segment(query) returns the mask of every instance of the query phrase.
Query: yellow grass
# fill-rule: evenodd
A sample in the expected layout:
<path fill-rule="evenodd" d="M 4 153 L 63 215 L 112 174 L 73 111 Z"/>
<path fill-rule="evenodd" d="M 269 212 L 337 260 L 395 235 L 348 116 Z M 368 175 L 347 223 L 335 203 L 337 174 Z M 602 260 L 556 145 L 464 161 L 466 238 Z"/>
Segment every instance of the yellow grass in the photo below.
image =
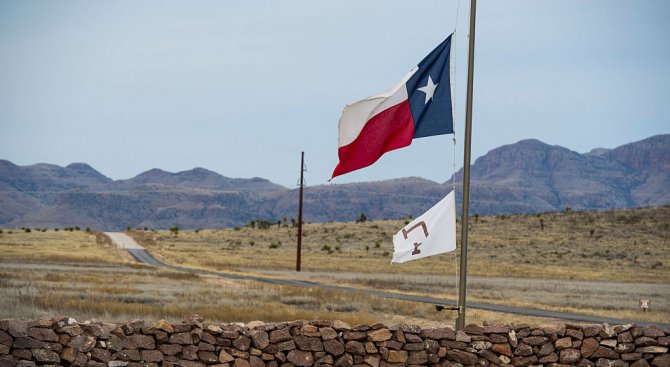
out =
<path fill-rule="evenodd" d="M 670 281 L 670 207 L 585 213 L 573 212 L 513 216 L 473 217 L 471 221 L 468 271 L 470 278 L 467 298 L 472 302 L 494 303 L 630 319 L 665 322 L 670 314 L 668 285 Z M 302 245 L 302 273 L 295 273 L 296 228 L 281 226 L 262 230 L 248 227 L 232 229 L 167 232 L 138 231 L 130 233 L 164 262 L 226 272 L 257 273 L 274 277 L 298 278 L 332 284 L 385 290 L 456 299 L 458 259 L 459 251 L 398 265 L 391 265 L 392 235 L 405 224 L 405 220 L 357 223 L 327 223 L 305 224 Z M 652 312 L 641 313 L 637 306 L 638 298 L 652 298 Z M 547 280 L 528 287 L 511 286 L 515 279 Z M 510 278 L 510 283 L 490 283 L 494 278 Z M 556 284 L 555 280 L 563 281 L 567 286 Z"/>
<path fill-rule="evenodd" d="M 431 305 L 377 298 L 354 293 L 295 288 L 203 277 L 133 264 L 126 253 L 111 246 L 104 236 L 82 232 L 26 232 L 4 230 L 0 235 L 0 317 L 33 317 L 66 313 L 75 317 L 120 320 L 137 318 L 177 320 L 188 314 L 199 313 L 214 321 L 282 321 L 296 319 L 342 319 L 351 323 L 382 322 L 405 322 L 452 325 L 455 314 L 451 312 L 436 313 Z M 470 302 L 495 303 L 666 323 L 670 316 L 670 243 L 670 207 L 595 213 L 555 213 L 538 215 L 485 217 L 471 217 L 468 298 Z M 135 231 L 130 234 L 166 263 L 220 271 L 261 274 L 266 276 L 303 279 L 332 284 L 386 290 L 456 299 L 458 251 L 400 265 L 391 265 L 392 235 L 405 225 L 405 219 L 359 223 L 317 223 L 304 225 L 302 273 L 295 273 L 296 228 L 281 226 L 264 230 L 248 228 L 169 232 Z M 556 321 L 469 309 L 467 322 L 490 320 L 505 322 L 548 323 Z M 644 314 L 637 309 L 637 299 L 642 296 L 652 298 L 652 311 Z M 526 285 L 517 280 L 535 280 Z"/>
<path fill-rule="evenodd" d="M 71 232 L 67 231 L 57 231 L 50 230 L 43 232 L 34 230 L 28 233 L 22 230 L 5 230 L 0 235 L 0 262 L 7 261 L 56 262 L 101 263 L 125 263 L 129 261 L 125 252 L 120 251 L 110 244 L 107 237 L 98 233 L 89 233 L 82 231 Z"/>
<path fill-rule="evenodd" d="M 670 283 L 670 206 L 659 208 L 597 212 L 555 213 L 536 215 L 472 217 L 469 238 L 468 271 L 470 275 L 554 279 L 599 280 L 635 282 L 639 281 Z M 208 269 L 245 272 L 257 269 L 291 270 L 295 268 L 297 228 L 273 226 L 269 229 L 240 228 L 216 230 L 182 231 L 175 235 L 167 231 L 152 232 L 136 231 L 131 234 L 144 245 L 167 262 Z M 400 265 L 391 265 L 392 237 L 406 222 L 402 220 L 358 223 L 328 223 L 308 224 L 304 226 L 302 246 L 302 270 L 309 271 L 356 272 L 361 273 L 457 274 L 459 247 L 456 252 L 427 258 Z"/>
<path fill-rule="evenodd" d="M 0 318 L 17 317 L 32 319 L 43 316 L 68 315 L 80 320 L 97 319 L 108 321 L 123 321 L 138 318 L 150 320 L 164 319 L 178 321 L 190 314 L 197 313 L 214 322 L 248 322 L 252 320 L 275 321 L 330 319 L 340 319 L 355 325 L 381 322 L 389 324 L 408 323 L 430 326 L 453 326 L 455 312 L 436 312 L 433 306 L 414 302 L 391 300 L 354 293 L 271 285 L 247 281 L 236 281 L 207 277 L 190 276 L 177 279 L 170 279 L 173 272 L 116 265 L 99 268 L 76 265 L 59 265 L 55 268 L 11 263 L 0 263 Z M 473 310 L 468 315 L 468 322 L 481 324 L 485 319 L 509 322 L 554 322 L 558 321 Z M 116 286 L 109 286 L 110 279 L 114 279 Z"/>

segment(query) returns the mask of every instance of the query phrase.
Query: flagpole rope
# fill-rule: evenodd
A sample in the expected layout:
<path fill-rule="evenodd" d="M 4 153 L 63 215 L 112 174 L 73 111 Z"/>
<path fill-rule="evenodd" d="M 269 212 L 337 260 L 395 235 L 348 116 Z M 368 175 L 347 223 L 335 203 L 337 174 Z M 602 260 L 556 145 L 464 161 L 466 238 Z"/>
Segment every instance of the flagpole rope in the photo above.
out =
<path fill-rule="evenodd" d="M 453 63 L 452 63 L 454 70 L 453 76 L 454 80 L 454 85 L 457 85 L 457 65 L 458 65 L 456 56 L 458 48 L 457 47 L 458 38 L 456 34 L 458 27 L 458 22 L 460 6 L 460 0 L 458 0 L 457 5 L 455 24 L 454 31 L 454 46 L 452 50 Z M 454 117 L 454 126 L 452 135 L 453 145 L 453 156 L 452 167 L 453 171 L 452 178 L 452 189 L 455 193 L 456 186 L 455 184 L 456 166 L 456 133 L 455 125 L 456 117 L 455 119 L 456 112 L 454 107 L 452 113 Z M 456 93 L 452 93 L 452 99 L 453 103 L 452 106 L 456 106 Z"/>
<path fill-rule="evenodd" d="M 454 124 L 452 136 L 453 146 L 453 153 L 452 168 L 453 172 L 452 177 L 452 189 L 455 196 L 456 184 L 456 132 L 455 125 L 456 117 L 455 119 L 456 111 L 455 107 L 456 105 L 456 93 L 452 93 L 452 113 Z M 457 34 L 460 4 L 460 0 L 457 0 L 457 6 L 454 30 L 454 44 L 452 50 L 453 63 L 452 64 L 454 69 L 453 78 L 453 84 L 457 86 L 457 56 Z M 459 259 L 457 255 L 457 251 L 452 251 L 453 255 L 453 266 L 456 278 L 459 276 Z"/>
<path fill-rule="evenodd" d="M 456 130 L 455 125 L 456 117 L 456 111 L 455 106 L 457 105 L 456 100 L 456 92 L 455 94 L 452 87 L 452 103 L 453 129 L 452 138 L 453 144 L 452 177 L 452 189 L 455 193 L 456 186 L 455 184 L 456 166 Z M 456 56 L 458 48 L 457 47 L 458 38 L 456 34 L 458 27 L 458 22 L 460 6 L 460 0 L 458 0 L 457 5 L 456 16 L 454 30 L 454 39 L 453 46 L 451 54 L 454 73 L 453 74 L 453 85 L 457 85 L 457 58 Z"/>

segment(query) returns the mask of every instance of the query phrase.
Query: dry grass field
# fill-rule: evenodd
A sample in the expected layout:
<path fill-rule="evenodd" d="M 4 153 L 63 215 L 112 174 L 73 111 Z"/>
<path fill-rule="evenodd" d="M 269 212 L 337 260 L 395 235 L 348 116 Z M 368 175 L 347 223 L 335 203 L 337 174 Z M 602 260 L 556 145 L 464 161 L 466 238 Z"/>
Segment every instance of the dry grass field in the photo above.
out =
<path fill-rule="evenodd" d="M 140 318 L 152 321 L 163 319 L 176 322 L 194 313 L 205 316 L 208 320 L 220 322 L 281 321 L 304 319 L 339 319 L 354 324 L 383 322 L 389 324 L 402 323 L 453 326 L 453 317 L 435 312 L 432 306 L 414 302 L 391 300 L 351 293 L 264 284 L 251 281 L 229 280 L 158 269 L 138 264 L 8 262 L 0 261 L 0 318 L 16 318 L 35 319 L 42 316 L 68 315 L 80 320 L 93 319 L 109 321 L 125 321 Z M 468 322 L 482 323 L 484 319 L 510 322 L 554 323 L 559 321 L 537 318 L 529 318 L 484 311 L 472 310 L 468 315 Z"/>
<path fill-rule="evenodd" d="M 659 208 L 597 212 L 576 212 L 513 216 L 473 217 L 470 221 L 468 265 L 469 274 L 494 277 L 515 277 L 570 280 L 598 280 L 664 283 L 670 282 L 670 206 Z M 268 229 L 245 228 L 172 232 L 132 231 L 131 236 L 168 262 L 209 269 L 240 272 L 295 269 L 297 228 L 275 225 Z M 391 265 L 392 236 L 406 224 L 404 220 L 358 222 L 303 225 L 302 258 L 302 270 L 315 271 L 397 274 L 419 274 L 442 275 L 457 274 L 459 248 L 454 252 L 398 265 Z"/>
<path fill-rule="evenodd" d="M 471 218 L 468 272 L 470 277 L 468 300 L 489 303 L 498 303 L 615 317 L 665 322 L 670 319 L 670 207 L 600 212 L 571 212 Z M 456 298 L 459 247 L 456 252 L 391 266 L 392 236 L 405 224 L 405 220 L 339 223 L 306 224 L 303 228 L 302 255 L 302 273 L 295 273 L 296 240 L 297 228 L 282 225 L 264 229 L 247 227 L 230 229 L 170 232 L 135 231 L 130 234 L 164 262 L 218 271 L 262 274 L 280 277 L 305 279 L 327 283 Z M 652 312 L 641 314 L 637 308 L 640 297 L 652 299 Z"/>
<path fill-rule="evenodd" d="M 60 262 L 77 263 L 123 263 L 132 259 L 125 251 L 118 250 L 112 244 L 108 237 L 100 233 L 79 231 L 30 230 L 30 232 L 20 229 L 3 229 L 0 235 L 0 262 L 14 261 L 31 262 L 51 262 L 56 263 Z"/>
<path fill-rule="evenodd" d="M 213 321 L 228 322 L 247 322 L 252 320 L 279 321 L 302 319 L 340 319 L 353 324 L 378 322 L 393 323 L 407 322 L 424 325 L 453 325 L 448 315 L 435 313 L 431 307 L 420 303 L 391 300 L 349 293 L 264 284 L 250 281 L 235 281 L 160 269 L 138 264 L 125 252 L 111 245 L 107 237 L 99 233 L 24 230 L 4 229 L 0 234 L 0 318 L 14 317 L 32 319 L 43 316 L 68 315 L 80 320 L 95 319 L 110 321 L 124 321 L 140 318 L 156 321 L 163 318 L 175 322 L 190 314 L 198 313 Z M 473 310 L 469 315 L 469 321 L 499 320 L 548 322 L 546 319 L 531 319 L 490 312 Z"/>
<path fill-rule="evenodd" d="M 337 318 L 353 323 L 373 322 L 453 325 L 454 313 L 436 313 L 430 305 L 384 299 L 358 294 L 280 286 L 197 276 L 136 265 L 126 253 L 111 246 L 105 236 L 96 233 L 5 230 L 0 235 L 0 317 L 19 317 L 32 318 L 44 315 L 70 315 L 80 319 L 128 320 L 136 318 L 177 320 L 188 314 L 199 313 L 214 321 L 284 320 Z M 670 321 L 670 207 L 633 210 L 585 213 L 572 212 L 519 216 L 472 217 L 470 231 L 468 300 L 473 302 L 498 303 L 659 322 Z M 320 223 L 304 225 L 302 273 L 295 273 L 296 228 L 276 225 L 268 229 L 246 228 L 189 231 L 131 231 L 131 235 L 161 260 L 168 263 L 227 272 L 254 273 L 273 277 L 296 278 L 341 285 L 349 285 L 456 299 L 458 252 L 397 265 L 390 264 L 392 250 L 391 237 L 405 224 L 404 220 L 357 223 Z M 469 309 L 467 322 L 490 320 L 509 322 L 551 323 L 557 320 L 538 319 Z M 652 311 L 643 314 L 636 308 L 639 297 L 652 299 Z"/>

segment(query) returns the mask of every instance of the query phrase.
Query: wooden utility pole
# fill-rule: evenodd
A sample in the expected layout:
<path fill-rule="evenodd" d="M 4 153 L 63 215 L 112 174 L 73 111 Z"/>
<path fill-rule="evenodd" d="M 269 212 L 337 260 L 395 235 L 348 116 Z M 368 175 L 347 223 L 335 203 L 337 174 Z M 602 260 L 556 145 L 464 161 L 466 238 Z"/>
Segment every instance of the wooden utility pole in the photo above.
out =
<path fill-rule="evenodd" d="M 299 187 L 299 202 L 298 225 L 297 244 L 296 267 L 296 271 L 299 272 L 301 271 L 301 257 L 302 223 L 303 192 L 304 182 L 304 178 L 303 174 L 305 170 L 304 159 L 304 150 L 301 154 L 300 180 Z"/>

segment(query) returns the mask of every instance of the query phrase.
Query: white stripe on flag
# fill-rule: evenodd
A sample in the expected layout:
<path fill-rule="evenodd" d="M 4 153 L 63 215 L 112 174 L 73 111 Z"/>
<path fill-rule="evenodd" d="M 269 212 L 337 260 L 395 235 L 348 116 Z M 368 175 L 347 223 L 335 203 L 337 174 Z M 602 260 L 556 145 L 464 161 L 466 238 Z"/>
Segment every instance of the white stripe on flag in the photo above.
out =
<path fill-rule="evenodd" d="M 373 96 L 368 97 L 364 99 L 347 105 L 344 109 L 340 118 L 338 132 L 338 147 L 342 147 L 352 143 L 358 136 L 368 121 L 377 114 L 402 102 L 408 98 L 408 95 L 405 83 L 418 71 L 418 67 L 414 67 L 398 84 L 386 92 Z"/>

